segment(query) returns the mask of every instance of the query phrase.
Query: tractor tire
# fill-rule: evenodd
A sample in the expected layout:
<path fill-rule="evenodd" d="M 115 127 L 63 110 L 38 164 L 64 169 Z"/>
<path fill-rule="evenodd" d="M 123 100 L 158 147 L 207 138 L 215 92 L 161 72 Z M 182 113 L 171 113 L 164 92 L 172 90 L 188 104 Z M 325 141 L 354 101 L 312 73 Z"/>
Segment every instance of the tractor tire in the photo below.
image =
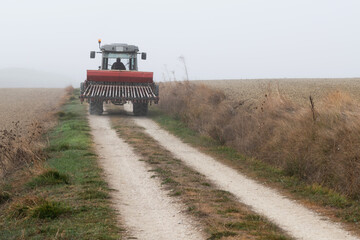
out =
<path fill-rule="evenodd" d="M 148 103 L 133 103 L 133 114 L 136 116 L 146 116 L 148 111 Z"/>
<path fill-rule="evenodd" d="M 85 84 L 86 83 L 82 82 L 80 84 L 80 90 L 81 96 L 85 91 Z"/>
<path fill-rule="evenodd" d="M 90 102 L 89 113 L 91 115 L 101 115 L 103 112 L 103 102 Z"/>
<path fill-rule="evenodd" d="M 155 91 L 154 92 L 157 97 L 159 97 L 159 85 L 156 85 L 155 83 Z"/>

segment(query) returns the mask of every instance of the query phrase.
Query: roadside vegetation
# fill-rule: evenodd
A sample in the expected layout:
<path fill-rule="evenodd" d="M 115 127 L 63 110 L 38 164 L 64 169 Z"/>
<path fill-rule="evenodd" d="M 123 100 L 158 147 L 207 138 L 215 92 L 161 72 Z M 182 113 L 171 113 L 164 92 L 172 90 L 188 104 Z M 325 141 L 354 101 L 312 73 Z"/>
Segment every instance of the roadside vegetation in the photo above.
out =
<path fill-rule="evenodd" d="M 15 171 L 2 180 L 0 186 L 0 239 L 121 239 L 121 229 L 117 227 L 116 213 L 110 206 L 109 194 L 110 190 L 102 176 L 102 171 L 97 164 L 96 155 L 93 150 L 91 137 L 86 115 L 86 106 L 80 104 L 76 96 L 71 93 L 61 111 L 57 113 L 58 123 L 50 132 L 42 135 L 48 142 L 40 154 L 35 156 L 42 156 L 36 161 L 28 161 Z"/>
<path fill-rule="evenodd" d="M 171 153 L 158 144 L 152 137 L 145 134 L 143 129 L 135 124 L 130 117 L 125 114 L 111 116 L 112 123 L 118 134 L 138 152 L 142 158 L 150 167 L 154 178 L 158 178 L 162 184 L 169 192 L 170 196 L 181 200 L 186 206 L 185 210 L 188 215 L 201 223 L 209 240 L 216 239 L 251 239 L 284 240 L 290 238 L 277 227 L 266 219 L 253 212 L 246 206 L 242 204 L 230 193 L 219 189 L 211 183 L 202 175 L 188 167 L 179 160 L 173 157 Z"/>
<path fill-rule="evenodd" d="M 306 107 L 292 102 L 278 92 L 264 92 L 261 102 L 230 101 L 224 92 L 210 88 L 204 85 L 194 84 L 187 82 L 162 83 L 160 109 L 153 108 L 150 116 L 166 129 L 205 152 L 255 178 L 284 190 L 293 197 L 304 200 L 307 205 L 315 208 L 320 205 L 328 208 L 322 210 L 347 222 L 357 224 L 360 220 L 360 158 L 360 117 L 359 104 L 344 92 L 332 92 L 322 100 L 312 99 Z"/>

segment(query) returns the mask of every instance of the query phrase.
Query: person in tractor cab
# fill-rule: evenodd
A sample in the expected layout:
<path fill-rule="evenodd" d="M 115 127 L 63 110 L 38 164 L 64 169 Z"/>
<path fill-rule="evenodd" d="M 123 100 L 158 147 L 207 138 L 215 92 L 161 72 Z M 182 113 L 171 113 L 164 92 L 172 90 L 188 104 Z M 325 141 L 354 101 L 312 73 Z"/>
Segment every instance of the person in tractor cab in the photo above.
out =
<path fill-rule="evenodd" d="M 122 63 L 120 58 L 117 58 L 116 62 L 113 63 L 111 69 L 114 70 L 126 70 L 126 68 L 124 64 Z"/>

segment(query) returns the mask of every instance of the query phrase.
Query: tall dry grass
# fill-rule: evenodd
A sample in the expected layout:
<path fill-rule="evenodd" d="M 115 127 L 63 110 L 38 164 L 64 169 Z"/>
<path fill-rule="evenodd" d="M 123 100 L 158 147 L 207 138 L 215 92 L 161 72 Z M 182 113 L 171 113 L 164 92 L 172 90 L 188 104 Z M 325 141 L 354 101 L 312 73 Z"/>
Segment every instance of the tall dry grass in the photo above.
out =
<path fill-rule="evenodd" d="M 346 93 L 338 91 L 330 94 L 322 99 L 314 99 L 313 106 L 309 103 L 308 107 L 292 102 L 277 91 L 269 90 L 263 93 L 260 102 L 239 102 L 229 101 L 224 93 L 210 88 L 204 85 L 192 84 L 188 82 L 174 82 L 161 84 L 162 98 L 159 105 L 162 110 L 182 120 L 191 128 L 220 142 L 233 147 L 246 155 L 255 157 L 283 169 L 290 175 L 295 175 L 310 183 L 317 183 L 334 189 L 355 198 L 360 197 L 360 115 L 359 104 Z"/>
<path fill-rule="evenodd" d="M 18 121 L 13 122 L 13 127 L 5 130 L 0 130 L 0 180 L 20 168 L 26 166 L 30 167 L 37 166 L 41 167 L 41 163 L 46 157 L 43 151 L 46 143 L 44 143 L 43 135 L 52 127 L 56 124 L 55 110 L 54 112 L 44 112 L 40 114 L 42 115 L 38 120 L 34 120 L 28 126 L 24 126 Z M 72 86 L 70 86 L 65 88 L 65 94 L 60 100 L 57 108 L 65 103 L 72 95 L 74 90 Z"/>
<path fill-rule="evenodd" d="M 9 130 L 4 130 L 0 131 L 0 177 L 3 177 L 11 173 L 17 169 L 24 166 L 33 166 L 40 162 L 44 158 L 44 154 L 42 152 L 41 147 L 38 141 L 40 137 L 44 132 L 43 127 L 37 122 L 35 122 L 29 126 L 28 126 L 26 130 L 19 126 L 19 121 L 14 122 L 14 127 Z"/>

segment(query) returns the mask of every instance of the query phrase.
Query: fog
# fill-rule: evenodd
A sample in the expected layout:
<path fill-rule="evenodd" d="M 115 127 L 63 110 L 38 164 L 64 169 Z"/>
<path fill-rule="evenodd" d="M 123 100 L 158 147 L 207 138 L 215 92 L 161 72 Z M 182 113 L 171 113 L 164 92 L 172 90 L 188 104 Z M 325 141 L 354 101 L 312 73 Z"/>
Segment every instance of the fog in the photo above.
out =
<path fill-rule="evenodd" d="M 184 56 L 190 79 L 197 80 L 208 79 L 281 78 L 360 77 L 360 1 L 356 0 L 249 0 L 197 1 L 179 0 L 168 1 L 162 0 L 144 1 L 138 0 L 127 1 L 115 0 L 104 0 L 100 1 L 86 0 L 71 1 L 19 0 L 0 0 L 0 41 L 2 47 L 0 61 L 0 85 L 6 81 L 1 69 L 15 72 L 19 69 L 34 70 L 64 76 L 48 82 L 49 86 L 58 86 L 60 80 L 65 86 L 70 82 L 76 86 L 86 77 L 86 69 L 96 69 L 100 64 L 100 58 L 89 59 L 90 50 L 98 50 L 97 40 L 101 38 L 104 44 L 117 42 L 138 45 L 141 51 L 147 52 L 148 59 L 139 63 L 140 70 L 154 72 L 156 81 L 174 79 L 181 80 L 185 78 L 184 64 L 179 57 Z"/>

